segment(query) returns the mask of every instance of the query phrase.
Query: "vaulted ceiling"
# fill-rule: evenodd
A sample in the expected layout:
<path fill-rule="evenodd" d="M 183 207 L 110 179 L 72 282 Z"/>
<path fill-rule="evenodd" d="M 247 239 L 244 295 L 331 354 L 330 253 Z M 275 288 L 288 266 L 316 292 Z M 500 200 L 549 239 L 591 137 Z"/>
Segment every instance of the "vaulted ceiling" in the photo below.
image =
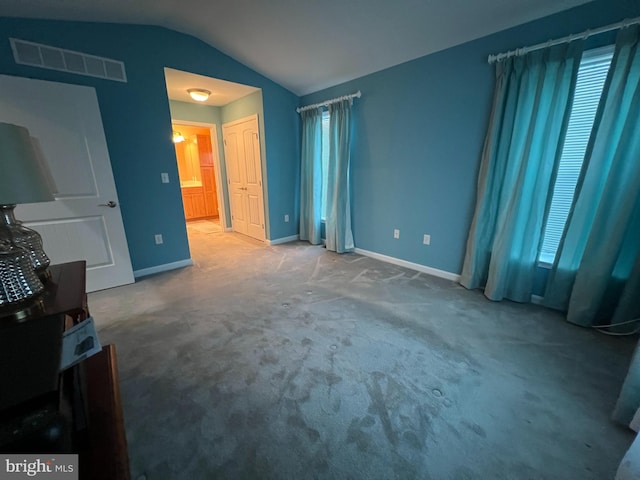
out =
<path fill-rule="evenodd" d="M 0 15 L 7 16 L 158 25 L 195 36 L 299 95 L 306 94 L 511 27 L 585 3 L 592 0 L 271 0 L 50 0 L 0 0 Z"/>

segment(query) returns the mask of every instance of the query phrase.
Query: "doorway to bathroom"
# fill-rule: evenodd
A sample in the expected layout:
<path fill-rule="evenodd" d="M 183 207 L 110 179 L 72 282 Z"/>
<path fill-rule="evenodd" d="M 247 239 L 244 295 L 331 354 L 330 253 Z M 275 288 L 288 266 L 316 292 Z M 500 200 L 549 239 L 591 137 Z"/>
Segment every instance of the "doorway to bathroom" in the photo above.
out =
<path fill-rule="evenodd" d="M 220 214 L 218 192 L 221 189 L 217 186 L 219 165 L 217 150 L 216 125 L 191 125 L 184 123 L 173 122 L 172 127 L 174 144 L 185 217 L 186 222 L 205 219 L 219 221 Z M 214 135 L 210 134 L 213 129 Z"/>
<path fill-rule="evenodd" d="M 220 164 L 218 152 L 217 129 L 216 124 L 210 124 L 182 121 L 184 122 L 172 122 L 172 138 L 175 148 L 182 199 L 189 242 L 193 251 L 193 244 L 196 238 L 207 240 L 207 235 L 224 232 L 223 228 L 220 213 L 224 211 L 224 199 L 219 195 L 222 191 L 220 183 Z"/>
<path fill-rule="evenodd" d="M 252 157 L 264 159 L 256 164 L 260 172 L 254 172 L 259 179 L 256 192 L 249 192 L 248 180 L 246 187 L 249 199 L 263 199 L 266 179 L 262 91 L 258 88 L 168 68 L 165 68 L 165 77 L 171 115 L 171 128 L 175 151 L 182 203 L 184 210 L 188 237 L 192 256 L 197 255 L 198 249 L 194 249 L 194 238 L 199 237 L 198 243 L 214 240 L 224 233 L 234 231 L 264 241 L 268 222 L 264 201 L 256 202 L 252 217 L 260 220 L 261 236 L 250 235 L 253 231 L 244 232 L 240 221 L 244 218 L 237 207 L 234 173 L 238 171 L 235 152 L 248 150 Z M 237 123 L 250 117 L 255 118 L 257 130 L 250 135 L 243 135 L 239 145 L 244 149 L 232 148 L 235 144 L 230 139 L 225 145 L 223 126 Z M 190 95 L 195 89 L 199 95 Z"/>

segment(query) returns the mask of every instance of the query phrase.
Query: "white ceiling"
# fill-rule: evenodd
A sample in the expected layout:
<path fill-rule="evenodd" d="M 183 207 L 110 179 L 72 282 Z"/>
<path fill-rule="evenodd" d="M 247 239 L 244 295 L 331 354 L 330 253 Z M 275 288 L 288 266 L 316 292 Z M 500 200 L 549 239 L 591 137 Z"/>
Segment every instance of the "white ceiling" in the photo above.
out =
<path fill-rule="evenodd" d="M 226 81 L 203 76 L 168 68 L 164 68 L 168 97 L 173 100 L 213 106 L 223 106 L 247 95 L 259 90 L 258 88 L 248 86 Z M 187 91 L 190 88 L 197 88 L 209 90 L 211 94 L 207 100 L 203 102 L 197 102 L 190 97 Z"/>
<path fill-rule="evenodd" d="M 585 3 L 592 0 L 251 0 L 45 0 L 0 0 L 0 11 L 3 16 L 13 16 L 159 25 L 195 36 L 301 96 L 328 87 L 526 22 Z"/>

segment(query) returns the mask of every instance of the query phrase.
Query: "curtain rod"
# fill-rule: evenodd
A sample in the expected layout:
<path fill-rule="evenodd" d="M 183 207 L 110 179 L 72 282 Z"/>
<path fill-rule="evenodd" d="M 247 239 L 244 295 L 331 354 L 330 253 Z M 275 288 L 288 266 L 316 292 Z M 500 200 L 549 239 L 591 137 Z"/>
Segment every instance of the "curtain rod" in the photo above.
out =
<path fill-rule="evenodd" d="M 533 51 L 564 43 L 568 43 L 580 39 L 585 39 L 593 36 L 611 31 L 628 27 L 632 25 L 640 23 L 640 17 L 636 17 L 631 19 L 626 19 L 619 22 L 577 34 L 568 35 L 568 36 L 527 47 L 520 48 L 503 53 L 489 55 L 488 59 L 488 63 L 491 64 L 513 56 L 520 56 Z"/>
<path fill-rule="evenodd" d="M 340 101 L 355 98 L 361 98 L 361 91 L 358 90 L 356 93 L 335 98 L 318 103 L 302 107 L 296 108 L 296 111 L 299 113 L 307 110 L 330 105 L 328 104 L 336 103 Z"/>

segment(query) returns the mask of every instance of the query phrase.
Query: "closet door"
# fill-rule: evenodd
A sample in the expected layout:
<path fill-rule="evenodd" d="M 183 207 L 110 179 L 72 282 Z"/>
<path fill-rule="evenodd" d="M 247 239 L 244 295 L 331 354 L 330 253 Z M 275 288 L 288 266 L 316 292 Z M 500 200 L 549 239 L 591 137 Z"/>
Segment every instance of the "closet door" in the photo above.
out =
<path fill-rule="evenodd" d="M 223 125 L 223 134 L 231 205 L 233 230 L 248 235 L 261 241 L 265 241 L 264 208 L 262 177 L 262 170 L 257 115 L 254 115 Z"/>

